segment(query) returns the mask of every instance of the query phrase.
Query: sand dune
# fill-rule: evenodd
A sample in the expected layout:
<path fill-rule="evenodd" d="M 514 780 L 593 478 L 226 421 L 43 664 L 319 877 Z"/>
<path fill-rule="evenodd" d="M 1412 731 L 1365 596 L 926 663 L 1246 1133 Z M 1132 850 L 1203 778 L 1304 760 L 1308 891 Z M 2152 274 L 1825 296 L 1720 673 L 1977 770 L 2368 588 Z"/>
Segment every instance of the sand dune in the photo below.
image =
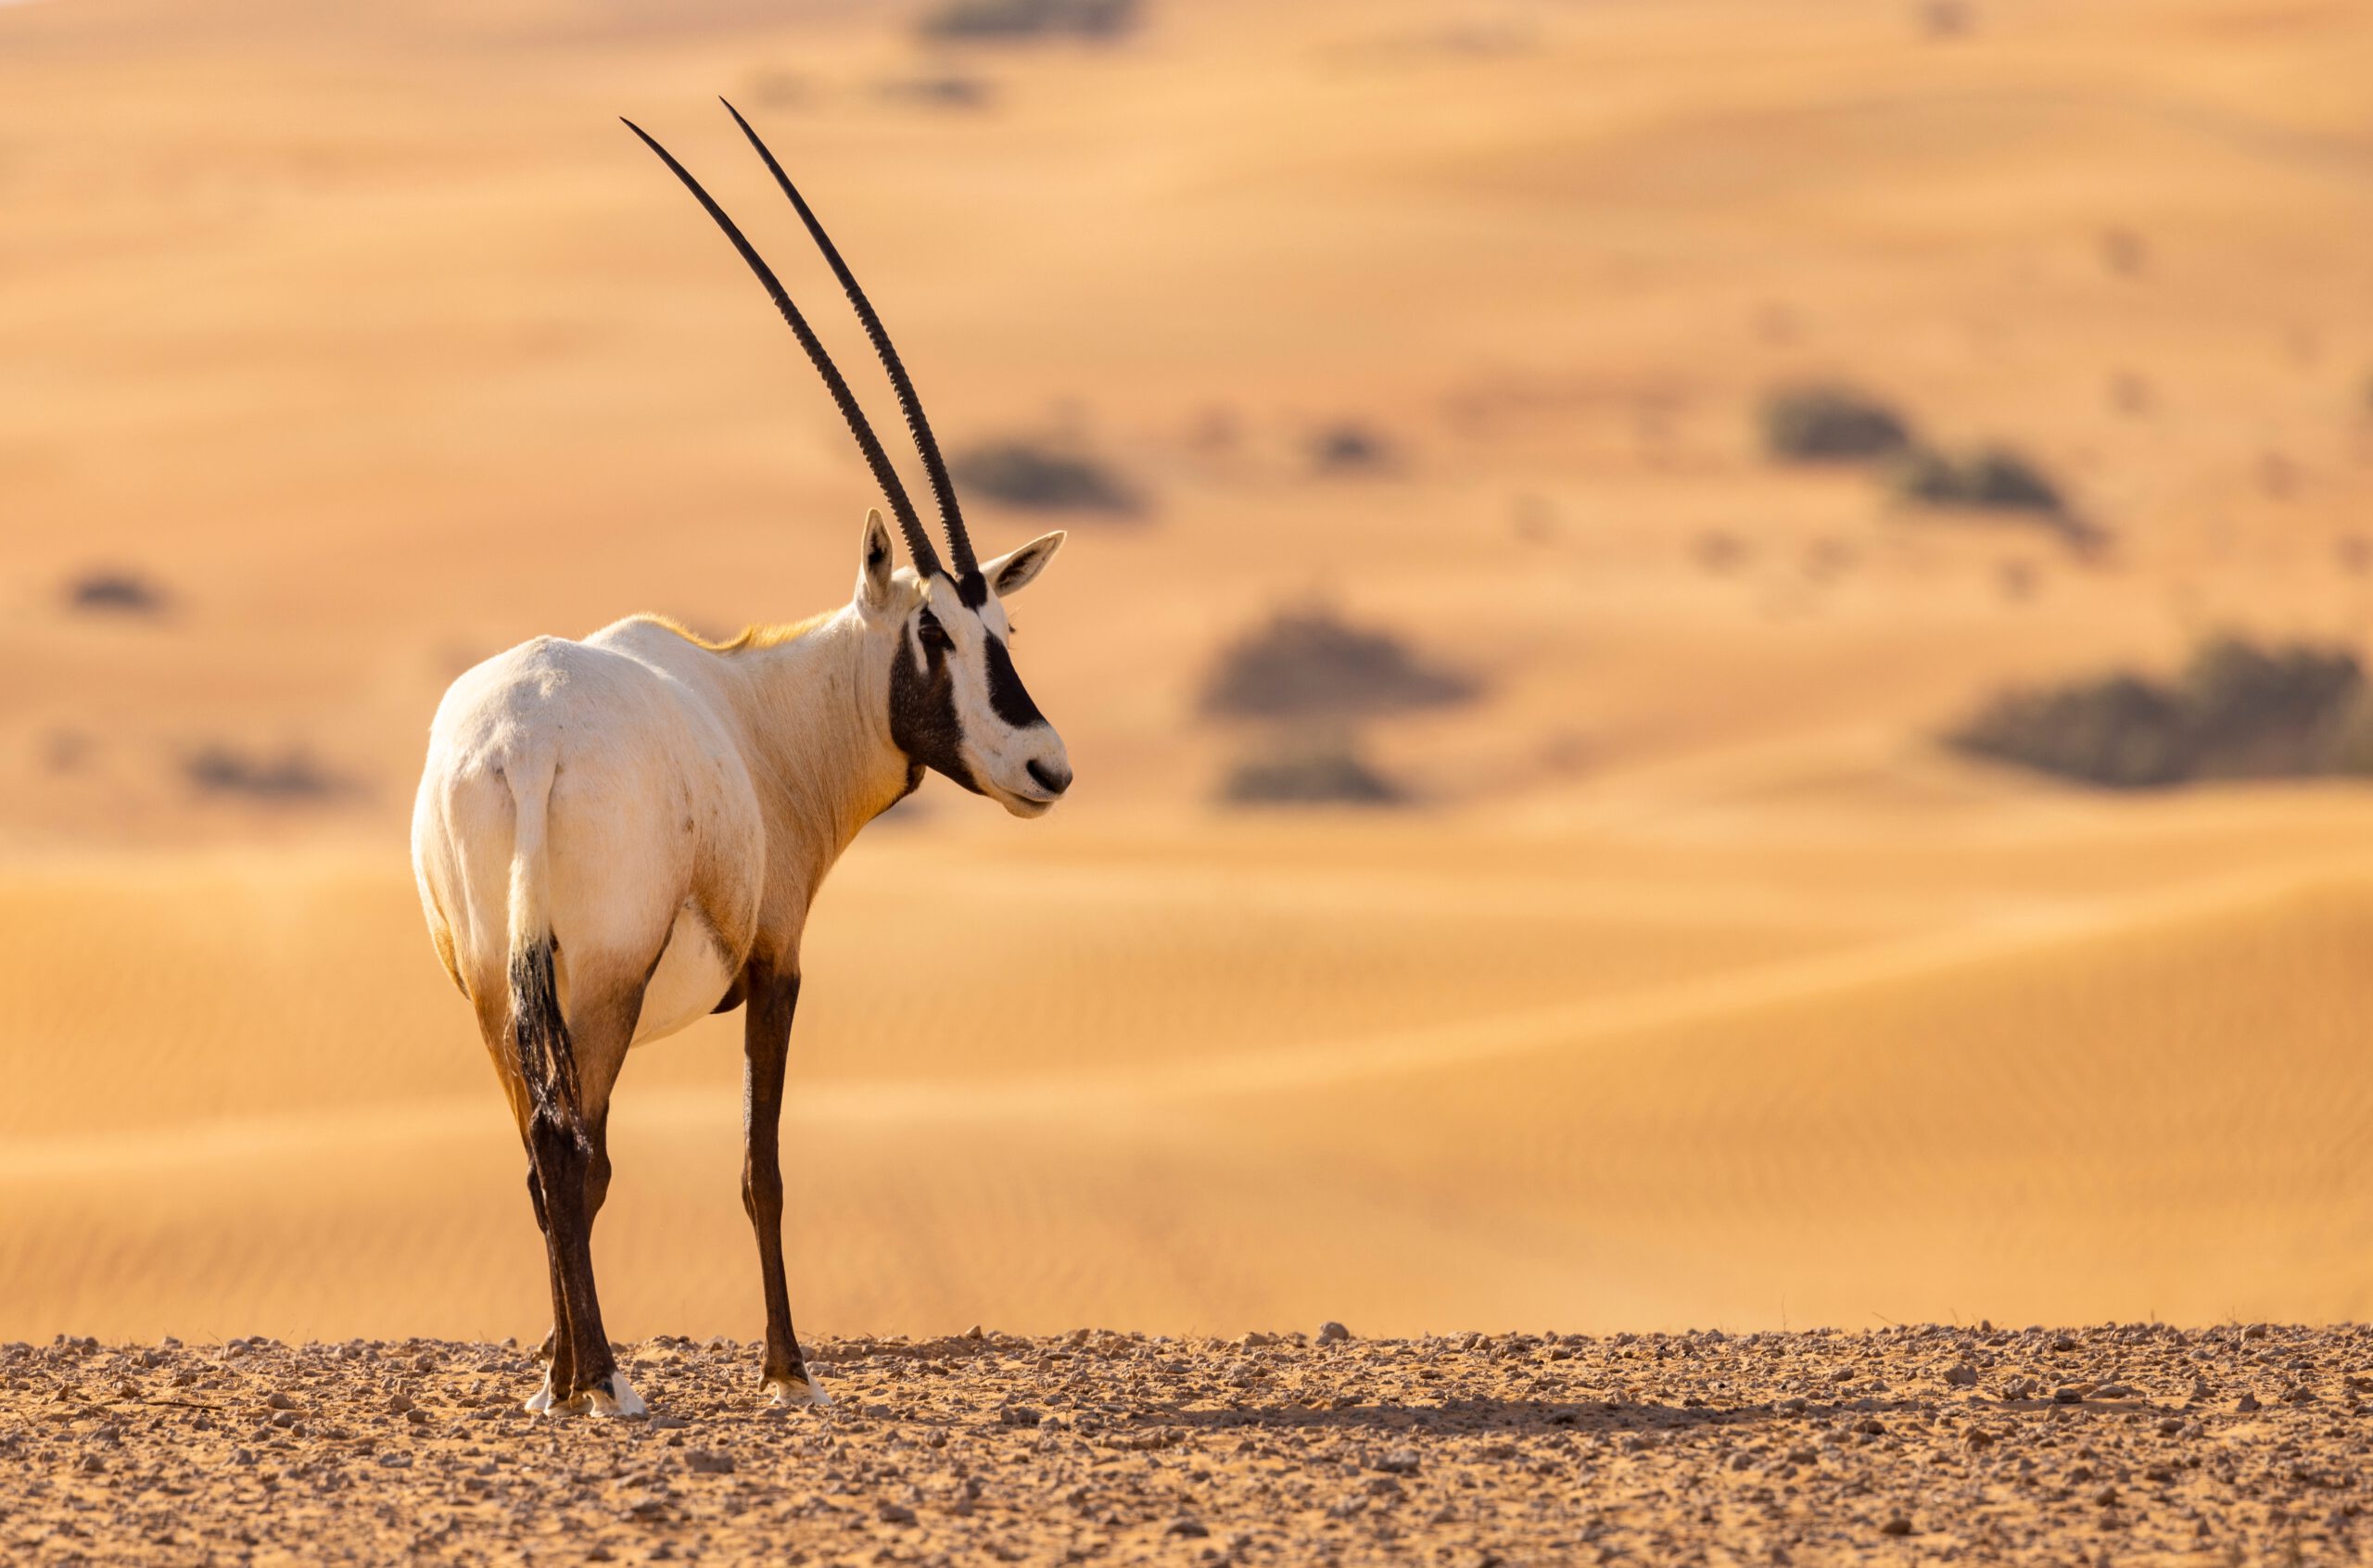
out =
<path fill-rule="evenodd" d="M 1586 1327 L 2068 1316 L 2352 1315 L 2367 1305 L 2354 1240 L 2373 1218 L 2357 1170 L 2370 1090 L 2353 1070 L 2373 924 L 2373 864 L 2313 852 L 2373 803 L 2282 791 L 2171 806 L 2088 868 L 2084 830 L 2049 825 L 1903 866 L 1883 846 L 1707 850 L 1607 834 L 1599 858 L 1657 893 L 1626 920 L 1605 890 L 1503 834 L 1430 825 L 1326 833 L 1262 826 L 1197 835 L 1211 854 L 932 831 L 858 846 L 818 919 L 788 1113 L 803 1321 L 925 1334 L 980 1320 L 1046 1331 L 1075 1320 L 1215 1333 L 1352 1309 L 1385 1330 L 1555 1320 Z M 466 1018 L 415 933 L 409 885 L 369 857 L 325 854 L 64 866 L 19 878 L 1 900 L 31 931 L 11 992 L 35 1024 L 8 1053 L 23 1094 L 0 1158 L 0 1334 L 533 1333 L 543 1286 L 514 1140 Z M 620 1091 L 617 1186 L 599 1237 L 618 1330 L 747 1331 L 755 1271 L 740 1207 L 736 1019 L 640 1051 Z M 151 947 L 150 931 L 208 933 L 132 987 L 108 988 L 93 930 Z M 1857 883 L 1920 871 L 1928 895 L 1890 904 L 1857 899 Z M 924 986 L 903 972 L 919 941 L 948 959 Z M 1289 917 L 1326 934 L 1264 960 Z M 240 929 L 262 933 L 260 962 L 231 953 Z"/>

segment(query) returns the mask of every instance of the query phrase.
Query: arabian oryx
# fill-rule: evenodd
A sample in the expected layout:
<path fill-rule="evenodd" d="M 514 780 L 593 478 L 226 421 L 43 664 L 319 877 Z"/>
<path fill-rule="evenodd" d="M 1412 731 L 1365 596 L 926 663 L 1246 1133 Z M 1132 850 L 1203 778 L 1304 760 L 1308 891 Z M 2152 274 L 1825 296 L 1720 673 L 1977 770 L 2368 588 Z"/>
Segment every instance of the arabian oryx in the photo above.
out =
<path fill-rule="evenodd" d="M 890 461 L 834 363 L 764 259 L 693 177 L 647 133 L 627 122 L 690 190 L 764 285 L 836 400 L 903 533 L 913 569 L 896 568 L 879 512 L 868 513 L 854 598 L 836 610 L 716 644 L 655 617 L 626 618 L 578 642 L 540 637 L 487 661 L 456 679 L 437 712 L 412 824 L 412 861 L 434 946 L 476 1014 L 528 1155 L 528 1191 L 547 1245 L 553 1317 L 549 1377 L 529 1409 L 633 1414 L 644 1409 L 615 1364 L 598 1305 L 589 1237 L 612 1176 L 605 1136 L 613 1088 L 628 1048 L 736 1005 L 745 1006 L 745 1207 L 755 1230 L 768 1321 L 762 1380 L 778 1403 L 825 1402 L 793 1335 L 782 1258 L 779 1123 L 805 921 L 820 881 L 860 828 L 935 770 L 1023 817 L 1044 815 L 1072 782 L 1065 750 L 1016 673 L 1004 601 L 1040 574 L 1065 537 L 1054 532 L 987 563 L 975 561 L 947 471 L 915 390 L 875 311 L 814 215 L 755 131 L 733 114 L 837 276 L 888 373 L 933 487 L 952 562 L 944 566 Z"/>

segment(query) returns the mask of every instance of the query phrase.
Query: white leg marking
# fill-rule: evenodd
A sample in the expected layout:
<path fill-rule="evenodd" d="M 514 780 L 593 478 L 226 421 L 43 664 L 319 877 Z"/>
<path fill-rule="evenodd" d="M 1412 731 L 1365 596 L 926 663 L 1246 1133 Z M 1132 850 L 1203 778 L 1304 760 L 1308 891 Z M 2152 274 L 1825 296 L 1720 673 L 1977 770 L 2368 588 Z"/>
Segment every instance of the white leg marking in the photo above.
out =
<path fill-rule="evenodd" d="M 766 1385 L 770 1395 L 769 1405 L 779 1408 L 813 1406 L 831 1407 L 834 1401 L 809 1370 L 803 1366 L 801 1376 L 796 1379 L 769 1379 Z"/>
<path fill-rule="evenodd" d="M 574 1407 L 597 1416 L 617 1418 L 638 1418 L 648 1414 L 645 1403 L 632 1388 L 623 1372 L 614 1372 L 608 1390 L 593 1389 L 581 1395 Z"/>
<path fill-rule="evenodd" d="M 585 1390 L 565 1403 L 555 1403 L 548 1373 L 545 1387 L 526 1402 L 526 1408 L 533 1413 L 588 1414 L 603 1417 L 639 1418 L 648 1414 L 645 1403 L 633 1389 L 622 1371 L 614 1373 L 608 1389 Z"/>

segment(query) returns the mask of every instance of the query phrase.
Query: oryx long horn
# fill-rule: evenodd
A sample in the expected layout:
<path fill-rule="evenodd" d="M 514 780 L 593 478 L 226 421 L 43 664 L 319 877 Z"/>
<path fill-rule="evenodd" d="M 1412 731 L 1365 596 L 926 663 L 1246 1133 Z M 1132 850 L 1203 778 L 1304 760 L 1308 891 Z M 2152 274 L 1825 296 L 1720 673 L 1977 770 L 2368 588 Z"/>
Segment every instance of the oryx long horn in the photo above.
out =
<path fill-rule="evenodd" d="M 912 437 L 922 459 L 938 506 L 960 588 L 970 588 L 979 571 L 949 473 L 917 392 L 880 318 L 823 227 L 757 133 L 730 102 L 720 98 L 796 210 L 846 294 L 893 385 Z"/>
<path fill-rule="evenodd" d="M 839 409 L 893 511 L 919 575 L 945 574 L 936 552 L 898 475 L 843 375 L 771 269 L 730 218 L 690 172 L 664 146 L 634 122 L 622 117 L 622 122 L 659 157 L 719 226 L 765 288 L 812 361 Z M 958 551 L 970 569 L 971 551 Z"/>

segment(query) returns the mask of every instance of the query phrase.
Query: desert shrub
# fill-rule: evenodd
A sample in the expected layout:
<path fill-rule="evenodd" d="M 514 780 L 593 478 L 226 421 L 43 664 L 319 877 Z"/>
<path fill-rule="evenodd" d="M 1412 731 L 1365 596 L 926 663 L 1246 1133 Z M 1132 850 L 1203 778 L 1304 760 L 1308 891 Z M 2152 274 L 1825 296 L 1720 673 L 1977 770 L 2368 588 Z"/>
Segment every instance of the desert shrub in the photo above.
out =
<path fill-rule="evenodd" d="M 989 107 L 993 95 L 990 82 L 975 76 L 942 74 L 885 80 L 878 84 L 878 93 L 886 99 L 934 108 L 978 110 Z"/>
<path fill-rule="evenodd" d="M 1390 442 L 1377 432 L 1355 423 L 1342 422 L 1325 427 L 1313 436 L 1308 446 L 1313 464 L 1321 471 L 1339 473 L 1372 471 L 1390 466 L 1393 454 Z"/>
<path fill-rule="evenodd" d="M 2303 645 L 2263 647 L 2231 637 L 2204 642 L 2172 683 L 2125 673 L 1998 696 L 1948 740 L 1961 751 L 2105 788 L 2141 790 L 2207 778 L 2303 778 L 2373 773 L 2373 700 L 2357 659 L 2346 651 Z"/>
<path fill-rule="evenodd" d="M 1137 17 L 1137 0 L 947 0 L 924 15 L 920 29 L 927 38 L 950 41 L 1023 40 L 1064 36 L 1095 39 L 1117 37 L 1134 26 Z"/>
<path fill-rule="evenodd" d="M 323 800 L 348 791 L 349 783 L 325 770 L 301 752 L 292 751 L 275 758 L 261 757 L 218 742 L 201 748 L 184 760 L 184 772 L 190 782 L 203 792 L 242 798 L 267 803 L 292 803 Z"/>
<path fill-rule="evenodd" d="M 166 606 L 166 596 L 156 584 L 135 574 L 117 569 L 89 572 L 71 580 L 66 587 L 67 604 L 78 611 L 146 615 L 161 613 Z"/>
<path fill-rule="evenodd" d="M 2180 706 L 2164 689 L 2141 677 L 2123 673 L 2048 689 L 2013 691 L 1996 698 L 1950 739 L 1961 751 L 2106 788 L 2135 789 L 2176 784 L 2186 776 L 2187 759 Z"/>
<path fill-rule="evenodd" d="M 1854 462 L 1887 458 L 1905 449 L 1912 436 L 1908 423 L 1883 402 L 1864 393 L 1838 385 L 1812 385 L 1783 388 L 1770 393 L 1762 403 L 1761 424 L 1766 449 L 1778 460 L 1811 462 Z"/>
<path fill-rule="evenodd" d="M 1132 514 L 1140 509 L 1136 495 L 1120 477 L 1101 463 L 1085 456 L 1025 440 L 1009 440 L 975 447 L 958 454 L 951 462 L 952 474 L 964 488 L 1008 505 L 1034 510 L 1102 512 L 1114 515 Z"/>
<path fill-rule="evenodd" d="M 1404 791 L 1364 760 L 1347 739 L 1332 738 L 1246 754 L 1230 770 L 1221 785 L 1221 800 L 1234 805 L 1396 804 L 1406 799 Z"/>
<path fill-rule="evenodd" d="M 1907 452 L 1893 473 L 1893 486 L 1900 498 L 1928 505 L 1965 507 L 1981 510 L 2024 512 L 2064 517 L 2067 510 L 2059 489 L 2037 467 L 2012 450 L 1989 447 L 1957 456 L 1924 448 L 1915 448 Z"/>
<path fill-rule="evenodd" d="M 1224 650 L 1207 677 L 1200 704 L 1206 714 L 1236 718 L 1355 718 L 1465 702 L 1478 694 L 1479 683 L 1464 673 L 1427 664 L 1392 634 L 1349 626 L 1326 610 L 1284 612 Z"/>

